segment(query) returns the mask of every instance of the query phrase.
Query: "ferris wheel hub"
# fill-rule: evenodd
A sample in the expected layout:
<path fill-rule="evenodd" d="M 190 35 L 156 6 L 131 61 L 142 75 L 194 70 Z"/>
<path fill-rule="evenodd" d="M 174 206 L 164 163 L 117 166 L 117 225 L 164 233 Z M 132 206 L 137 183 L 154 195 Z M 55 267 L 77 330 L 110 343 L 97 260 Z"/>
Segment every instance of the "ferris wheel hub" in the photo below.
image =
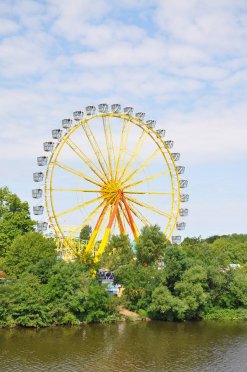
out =
<path fill-rule="evenodd" d="M 120 192 L 122 193 L 121 188 L 120 190 L 121 184 L 121 183 L 117 181 L 113 180 L 109 180 L 111 181 L 107 181 L 102 187 L 100 193 L 101 191 L 101 194 L 106 201 L 111 204 L 115 204 Z"/>

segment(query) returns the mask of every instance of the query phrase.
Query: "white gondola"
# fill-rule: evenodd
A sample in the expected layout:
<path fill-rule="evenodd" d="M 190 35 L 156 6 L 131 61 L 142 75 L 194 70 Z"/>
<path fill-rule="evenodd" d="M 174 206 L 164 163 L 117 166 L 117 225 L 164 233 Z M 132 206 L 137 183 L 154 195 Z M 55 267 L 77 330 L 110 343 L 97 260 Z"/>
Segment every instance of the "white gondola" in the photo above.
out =
<path fill-rule="evenodd" d="M 81 121 L 83 118 L 83 111 L 74 111 L 73 114 L 73 119 L 76 121 Z"/>
<path fill-rule="evenodd" d="M 62 122 L 62 127 L 65 129 L 69 129 L 71 128 L 73 123 L 71 118 L 70 120 L 69 118 L 67 119 L 63 119 Z"/>
<path fill-rule="evenodd" d="M 180 185 L 180 188 L 186 188 L 188 185 L 188 180 L 181 180 L 179 181 Z"/>
<path fill-rule="evenodd" d="M 186 225 L 186 223 L 184 222 L 177 222 L 176 225 L 176 229 L 179 230 L 184 230 Z"/>
<path fill-rule="evenodd" d="M 42 215 L 44 211 L 44 206 L 38 205 L 40 206 L 35 206 L 33 207 L 33 211 L 34 215 Z"/>
<path fill-rule="evenodd" d="M 167 132 L 163 129 L 157 129 L 156 132 L 159 136 L 163 138 L 165 136 L 165 132 Z"/>
<path fill-rule="evenodd" d="M 156 125 L 156 121 L 154 120 L 147 120 L 146 122 L 147 126 L 152 127 L 150 128 L 154 128 Z"/>
<path fill-rule="evenodd" d="M 44 174 L 41 172 L 37 172 L 33 173 L 33 181 L 36 182 L 42 182 L 44 178 Z"/>
<path fill-rule="evenodd" d="M 86 113 L 88 116 L 93 115 L 95 114 L 96 108 L 95 106 L 91 105 L 92 106 L 87 106 L 86 109 Z"/>
<path fill-rule="evenodd" d="M 98 111 L 101 113 L 108 113 L 109 109 L 108 104 L 104 103 L 103 104 L 99 104 L 98 107 Z"/>
<path fill-rule="evenodd" d="M 170 149 L 173 147 L 174 142 L 171 140 L 166 141 L 164 142 L 167 148 Z"/>
<path fill-rule="evenodd" d="M 133 115 L 134 109 L 133 107 L 125 107 L 123 111 L 124 111 L 125 114 L 129 115 Z"/>
<path fill-rule="evenodd" d="M 54 147 L 54 143 L 52 142 L 44 142 L 43 145 L 44 151 L 48 152 L 52 152 Z"/>
<path fill-rule="evenodd" d="M 181 242 L 181 236 L 172 236 L 171 240 L 172 238 L 172 243 L 175 244 L 180 244 Z"/>
<path fill-rule="evenodd" d="M 181 194 L 180 197 L 180 201 L 183 202 L 188 202 L 189 198 L 189 195 L 187 194 Z"/>
<path fill-rule="evenodd" d="M 55 129 L 53 130 L 52 131 L 52 137 L 53 139 L 57 139 L 59 140 L 62 136 L 62 130 L 60 129 Z"/>
<path fill-rule="evenodd" d="M 182 208 L 180 209 L 179 210 L 179 215 L 182 217 L 188 216 L 188 209 L 186 208 Z"/>
<path fill-rule="evenodd" d="M 38 222 L 37 225 L 37 231 L 41 232 L 46 231 L 48 227 L 48 223 L 46 222 Z"/>
<path fill-rule="evenodd" d="M 42 189 L 33 189 L 32 192 L 32 197 L 36 199 L 41 198 L 43 193 Z"/>
<path fill-rule="evenodd" d="M 112 104 L 111 107 L 111 111 L 114 113 L 120 113 L 121 111 L 121 105 L 119 104 Z"/>
<path fill-rule="evenodd" d="M 180 174 L 180 175 L 184 173 L 185 171 L 185 166 L 177 166 L 176 169 L 178 174 Z"/>
<path fill-rule="evenodd" d="M 180 158 L 180 153 L 174 153 L 170 154 L 172 155 L 174 161 L 178 161 Z"/>
<path fill-rule="evenodd" d="M 145 113 L 141 112 L 138 112 L 134 115 L 141 120 L 144 120 L 145 116 Z"/>
<path fill-rule="evenodd" d="M 48 157 L 44 156 L 40 156 L 42 157 L 37 157 L 37 165 L 40 166 L 46 166 L 48 161 Z"/>

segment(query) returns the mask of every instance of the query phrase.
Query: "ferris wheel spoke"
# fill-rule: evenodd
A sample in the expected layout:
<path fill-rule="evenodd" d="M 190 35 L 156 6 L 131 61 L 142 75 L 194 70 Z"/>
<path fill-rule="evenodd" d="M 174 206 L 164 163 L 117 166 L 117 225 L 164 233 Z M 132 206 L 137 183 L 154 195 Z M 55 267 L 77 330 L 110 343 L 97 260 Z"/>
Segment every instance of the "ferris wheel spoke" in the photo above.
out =
<path fill-rule="evenodd" d="M 116 165 L 115 152 L 112 134 L 110 119 L 109 117 L 102 116 L 103 126 L 106 145 L 108 162 L 108 166 L 111 178 L 112 180 L 114 177 L 115 169 Z"/>
<path fill-rule="evenodd" d="M 101 190 L 100 189 L 96 190 L 86 189 L 78 189 L 62 188 L 53 188 L 49 190 L 52 190 L 50 191 L 66 192 L 77 192 L 94 193 L 100 193 Z"/>
<path fill-rule="evenodd" d="M 126 156 L 128 139 L 129 135 L 130 128 L 129 121 L 125 119 L 123 119 L 122 125 L 122 129 L 121 133 L 119 150 L 117 159 L 116 170 L 115 179 L 119 178 L 118 177 L 121 163 L 121 159 L 123 163 Z"/>
<path fill-rule="evenodd" d="M 120 191 L 118 194 L 118 196 L 112 210 L 111 211 L 109 221 L 108 223 L 102 239 L 101 241 L 95 257 L 95 261 L 97 262 L 100 258 L 101 257 L 108 242 L 112 226 L 116 217 L 120 201 L 121 195 Z"/>
<path fill-rule="evenodd" d="M 129 205 L 130 209 L 135 216 L 145 225 L 149 225 L 150 227 L 151 223 L 148 220 L 138 209 L 134 207 L 132 203 L 129 202 Z"/>
<path fill-rule="evenodd" d="M 100 187 L 102 187 L 102 184 L 101 184 L 95 180 L 85 174 L 70 167 L 60 162 L 55 161 L 57 162 L 53 163 L 62 169 L 63 169 L 79 177 L 84 179 L 89 182 L 94 184 Z"/>
<path fill-rule="evenodd" d="M 123 184 L 127 182 L 129 180 L 133 179 L 134 175 L 135 176 L 148 166 L 160 153 L 160 149 L 159 148 L 155 150 L 141 165 L 128 175 L 128 177 L 123 180 L 122 183 Z"/>
<path fill-rule="evenodd" d="M 83 130 L 94 152 L 99 164 L 101 169 L 107 180 L 109 180 L 109 177 L 107 173 L 107 164 L 105 160 L 104 156 L 100 148 L 92 131 L 88 123 L 85 123 L 82 127 Z"/>
<path fill-rule="evenodd" d="M 143 194 L 158 195 L 171 195 L 174 193 L 172 192 L 163 192 L 147 191 L 125 191 L 125 194 Z"/>
<path fill-rule="evenodd" d="M 128 225 L 131 229 L 130 221 L 129 223 L 128 217 L 124 208 L 121 202 L 120 204 L 120 213 L 122 214 L 123 218 L 123 223 L 125 224 L 126 221 Z M 125 225 L 125 229 L 126 231 L 126 227 Z"/>
<path fill-rule="evenodd" d="M 167 218 L 170 218 L 171 216 L 172 215 L 167 213 L 150 204 L 142 202 L 134 198 L 130 197 L 126 197 L 126 199 L 146 209 L 148 209 Z"/>
<path fill-rule="evenodd" d="M 68 214 L 85 207 L 86 206 L 98 201 L 102 199 L 103 197 L 104 196 L 99 196 L 101 197 L 94 198 L 86 202 L 84 202 L 84 203 L 71 208 L 66 210 L 61 213 L 57 214 L 56 217 L 59 218 L 63 216 Z"/>
<path fill-rule="evenodd" d="M 127 169 L 129 168 L 130 164 L 134 164 L 134 163 L 138 156 L 147 138 L 145 130 L 144 132 L 143 130 L 141 134 L 138 139 L 138 140 L 135 145 L 133 150 L 130 155 L 130 157 L 128 161 L 124 167 L 119 178 L 120 182 L 121 181 L 126 173 Z"/>
<path fill-rule="evenodd" d="M 105 203 L 105 201 L 104 201 L 94 209 L 87 217 L 84 221 L 77 225 L 72 234 L 71 233 L 69 237 L 71 237 L 77 233 L 80 230 L 88 224 L 89 224 L 94 217 L 97 212 L 100 211 Z"/>
<path fill-rule="evenodd" d="M 125 190 L 129 188 L 131 188 L 141 184 L 147 182 L 151 180 L 159 177 L 163 175 L 167 175 L 165 174 L 169 173 L 169 170 L 165 170 L 167 171 L 163 171 L 155 174 L 151 176 L 145 178 L 141 180 L 131 184 L 129 184 L 123 187 L 124 192 L 126 192 Z"/>
<path fill-rule="evenodd" d="M 105 182 L 105 179 L 101 172 L 98 168 L 93 162 L 70 138 L 68 138 L 65 143 L 69 146 L 76 155 L 89 167 L 92 171 L 101 181 Z"/>
<path fill-rule="evenodd" d="M 125 209 L 127 213 L 128 219 L 129 220 L 132 231 L 135 238 L 136 240 L 138 237 L 138 230 L 136 226 L 131 212 L 127 201 L 124 195 L 122 195 L 122 199 Z"/>
<path fill-rule="evenodd" d="M 109 205 L 105 205 L 98 219 L 94 229 L 91 235 L 86 248 L 85 251 L 86 254 L 89 254 L 92 250 L 95 244 L 95 241 L 99 232 L 100 227 L 102 223 L 108 209 Z"/>
<path fill-rule="evenodd" d="M 119 209 L 117 212 L 117 216 L 116 214 L 118 224 L 119 230 L 121 234 L 125 234 L 125 230 L 124 226 L 120 213 Z"/>

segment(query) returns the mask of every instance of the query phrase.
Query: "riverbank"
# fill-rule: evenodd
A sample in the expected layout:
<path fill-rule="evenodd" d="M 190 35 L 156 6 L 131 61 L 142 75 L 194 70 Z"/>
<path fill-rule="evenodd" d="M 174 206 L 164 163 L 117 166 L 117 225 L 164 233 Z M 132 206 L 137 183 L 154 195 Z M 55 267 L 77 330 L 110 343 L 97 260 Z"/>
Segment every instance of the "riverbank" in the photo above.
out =
<path fill-rule="evenodd" d="M 66 326 L 75 327 L 92 324 L 111 324 L 125 322 L 156 322 L 156 320 L 149 318 L 145 312 L 136 313 L 138 312 L 131 311 L 121 305 L 117 307 L 118 311 L 114 315 L 106 317 L 106 318 L 99 321 L 85 321 L 80 322 L 78 321 L 65 324 L 61 323 L 48 324 L 40 326 L 41 325 L 24 325 L 14 324 L 14 322 L 10 320 L 9 324 L 0 325 L 0 329 L 11 329 L 15 328 L 28 329 L 35 328 L 33 329 L 61 327 Z M 217 309 L 212 309 L 207 313 L 203 315 L 201 319 L 193 320 L 197 323 L 207 322 L 211 323 L 230 322 L 238 321 L 243 322 L 247 322 L 247 309 L 223 309 L 215 308 Z M 181 323 L 190 322 L 187 320 L 182 321 L 160 321 L 163 323 L 173 323 L 177 324 Z"/>

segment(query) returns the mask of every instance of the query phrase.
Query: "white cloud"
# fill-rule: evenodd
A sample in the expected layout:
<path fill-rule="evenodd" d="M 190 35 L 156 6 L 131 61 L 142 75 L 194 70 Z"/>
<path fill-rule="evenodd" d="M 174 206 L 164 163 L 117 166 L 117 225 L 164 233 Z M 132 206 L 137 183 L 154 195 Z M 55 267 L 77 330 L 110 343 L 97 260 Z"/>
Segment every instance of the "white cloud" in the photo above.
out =
<path fill-rule="evenodd" d="M 57 0 L 36 1 L 31 0 L 0 2 L 1 21 L 0 26 L 1 81 L 0 124 L 0 155 L 3 162 L 6 184 L 10 179 L 15 188 L 16 169 L 6 166 L 17 161 L 24 171 L 18 169 L 19 187 L 25 189 L 31 188 L 30 182 L 31 174 L 35 167 L 35 159 L 42 151 L 42 143 L 51 137 L 51 129 L 60 127 L 62 118 L 71 114 L 74 109 L 82 108 L 88 104 L 104 101 L 111 103 L 115 102 L 135 106 L 137 111 L 147 111 L 147 118 L 156 119 L 159 127 L 167 128 L 167 136 L 175 140 L 175 151 L 181 151 L 182 158 L 187 166 L 217 168 L 219 164 L 242 161 L 246 156 L 247 127 L 246 122 L 246 51 L 247 47 L 246 10 L 246 0 L 222 0 L 203 2 L 199 0 L 155 0 L 139 1 L 125 0 L 121 1 Z M 205 222 L 210 218 L 210 208 L 205 211 L 205 219 L 201 221 L 210 232 L 211 226 Z M 222 184 L 218 179 L 212 187 L 220 191 Z M 194 201 L 194 215 L 200 213 Z M 197 229 L 202 231 L 202 223 Z"/>
<path fill-rule="evenodd" d="M 15 32 L 18 31 L 19 27 L 17 23 L 13 21 L 8 19 L 0 18 L 0 35 L 8 35 L 13 33 L 17 33 Z"/>

